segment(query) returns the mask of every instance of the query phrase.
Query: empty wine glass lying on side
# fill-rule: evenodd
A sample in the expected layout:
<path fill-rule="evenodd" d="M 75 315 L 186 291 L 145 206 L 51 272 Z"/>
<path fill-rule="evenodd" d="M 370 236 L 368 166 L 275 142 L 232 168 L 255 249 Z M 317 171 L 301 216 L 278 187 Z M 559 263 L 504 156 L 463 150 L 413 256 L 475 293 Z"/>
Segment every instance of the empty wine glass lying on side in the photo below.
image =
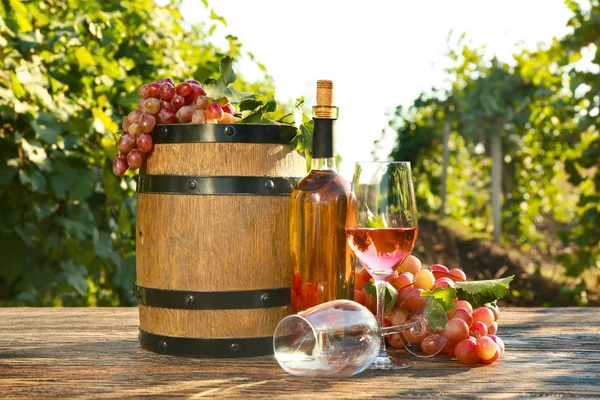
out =
<path fill-rule="evenodd" d="M 282 368 L 290 374 L 306 376 L 349 376 L 357 374 L 369 367 L 377 358 L 384 336 L 404 331 L 410 336 L 419 336 L 433 331 L 425 311 L 415 315 L 405 324 L 380 328 L 374 315 L 365 307 L 355 302 L 347 300 L 334 300 L 286 317 L 281 321 L 276 328 L 273 340 L 275 357 Z M 445 318 L 446 314 L 441 306 L 431 299 L 422 299 L 427 309 L 434 310 L 438 308 L 442 310 L 430 311 L 429 316 L 433 315 L 437 318 Z M 444 342 L 438 352 L 442 350 Z"/>

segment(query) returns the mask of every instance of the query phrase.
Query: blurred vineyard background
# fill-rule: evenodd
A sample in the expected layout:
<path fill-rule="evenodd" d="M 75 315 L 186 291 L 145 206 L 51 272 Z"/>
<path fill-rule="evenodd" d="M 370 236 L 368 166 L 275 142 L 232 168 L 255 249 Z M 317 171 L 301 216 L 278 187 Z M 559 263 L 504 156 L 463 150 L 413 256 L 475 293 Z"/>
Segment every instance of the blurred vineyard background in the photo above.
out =
<path fill-rule="evenodd" d="M 253 57 L 235 36 L 228 36 L 224 48 L 214 45 L 215 27 L 226 22 L 206 5 L 207 23 L 190 26 L 184 22 L 177 3 L 161 7 L 153 0 L 92 2 L 85 0 L 0 0 L 0 249 L 0 305 L 85 306 L 134 305 L 135 257 L 135 176 L 130 172 L 123 179 L 113 176 L 111 166 L 115 151 L 115 135 L 126 112 L 135 107 L 137 86 L 167 76 L 179 79 L 215 77 L 223 55 Z M 507 303 L 519 305 L 599 305 L 600 281 L 600 138 L 597 128 L 600 118 L 600 1 L 567 2 L 572 13 L 567 36 L 549 39 L 536 50 L 519 52 L 509 64 L 485 57 L 483 49 L 470 45 L 469 37 L 450 35 L 448 56 L 453 62 L 444 85 L 422 94 L 410 107 L 398 107 L 388 123 L 397 134 L 397 145 L 388 151 L 391 159 L 412 161 L 421 217 L 417 254 L 430 264 L 436 262 L 463 268 L 470 277 L 483 279 L 515 273 L 518 277 Z M 276 88 L 262 64 L 255 62 L 265 74 L 257 83 L 238 78 L 238 89 L 263 92 Z"/>

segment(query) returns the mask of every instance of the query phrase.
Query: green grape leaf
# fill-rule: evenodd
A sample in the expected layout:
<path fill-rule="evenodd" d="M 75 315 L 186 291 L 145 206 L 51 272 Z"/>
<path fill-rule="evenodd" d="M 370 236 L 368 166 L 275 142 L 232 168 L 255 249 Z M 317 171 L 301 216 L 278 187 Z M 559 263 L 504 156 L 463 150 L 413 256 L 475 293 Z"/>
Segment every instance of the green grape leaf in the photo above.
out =
<path fill-rule="evenodd" d="M 454 301 L 457 293 L 456 289 L 450 286 L 444 288 L 438 287 L 432 290 L 424 291 L 421 294 L 422 297 L 428 297 L 439 303 L 443 308 L 445 312 L 448 312 L 454 310 Z"/>
<path fill-rule="evenodd" d="M 214 99 L 219 99 L 225 96 L 231 103 L 239 103 L 245 99 L 255 97 L 255 95 L 251 93 L 243 92 L 227 87 L 236 81 L 237 76 L 232 67 L 233 61 L 232 57 L 226 57 L 221 60 L 220 69 L 221 74 L 217 80 L 213 79 L 206 79 L 203 83 L 203 88 L 208 96 Z"/>
<path fill-rule="evenodd" d="M 398 293 L 397 289 L 388 282 L 386 282 L 385 289 L 386 289 L 385 294 L 385 312 L 390 313 L 395 306 L 397 301 Z M 376 299 L 377 299 L 376 287 L 373 279 L 369 280 L 371 281 L 365 283 L 362 288 Z"/>
<path fill-rule="evenodd" d="M 243 103 L 245 108 L 259 104 L 253 110 L 243 110 L 243 119 L 238 122 L 240 123 L 275 124 L 279 124 L 278 122 L 268 118 L 267 113 L 276 111 L 278 106 L 274 97 L 266 95 L 268 96 L 260 96 L 250 101 L 248 99 Z"/>
<path fill-rule="evenodd" d="M 438 331 L 443 330 L 448 320 L 446 312 L 447 312 L 441 300 L 436 298 L 429 298 L 423 312 L 423 316 L 427 321 L 429 325 L 433 331 Z"/>
<path fill-rule="evenodd" d="M 456 282 L 457 295 L 458 299 L 469 301 L 474 308 L 482 306 L 487 303 L 493 302 L 504 297 L 508 294 L 510 282 L 514 279 L 514 275 L 501 279 L 465 282 Z"/>

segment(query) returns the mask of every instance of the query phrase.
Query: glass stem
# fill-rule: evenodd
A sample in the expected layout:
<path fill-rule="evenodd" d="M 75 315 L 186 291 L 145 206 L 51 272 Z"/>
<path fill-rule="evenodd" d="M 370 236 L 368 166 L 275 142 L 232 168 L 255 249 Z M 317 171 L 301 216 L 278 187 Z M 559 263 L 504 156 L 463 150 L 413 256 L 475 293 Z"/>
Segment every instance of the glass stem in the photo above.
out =
<path fill-rule="evenodd" d="M 385 309 L 385 300 L 386 282 L 383 280 L 375 280 L 377 299 L 377 313 L 376 317 L 381 331 L 384 327 Z M 381 335 L 381 340 L 380 353 L 386 353 L 385 338 Z"/>

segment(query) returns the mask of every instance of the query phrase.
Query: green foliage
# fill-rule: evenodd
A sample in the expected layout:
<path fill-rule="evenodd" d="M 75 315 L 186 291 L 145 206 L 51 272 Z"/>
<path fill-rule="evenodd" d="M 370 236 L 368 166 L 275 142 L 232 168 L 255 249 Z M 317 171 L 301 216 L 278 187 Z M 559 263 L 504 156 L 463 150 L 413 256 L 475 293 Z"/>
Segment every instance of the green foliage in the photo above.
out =
<path fill-rule="evenodd" d="M 509 291 L 509 284 L 514 279 L 514 275 L 501 279 L 477 281 L 465 282 L 456 282 L 457 297 L 462 300 L 466 300 L 474 307 L 479 307 L 484 305 L 487 303 L 492 303 L 505 297 Z"/>
<path fill-rule="evenodd" d="M 454 304 L 454 300 L 456 296 L 456 289 L 450 286 L 445 287 L 447 288 L 438 287 L 432 290 L 424 291 L 422 292 L 421 296 L 430 298 L 442 306 L 442 308 L 446 313 L 455 309 Z"/>
<path fill-rule="evenodd" d="M 209 43 L 213 26 L 205 25 L 186 27 L 176 5 L 161 7 L 152 0 L 106 0 L 98 2 L 81 0 L 43 1 L 0 0 L 0 203 L 0 253 L 3 259 L 0 274 L 0 302 L 6 304 L 45 305 L 135 305 L 132 289 L 135 277 L 135 186 L 133 173 L 119 179 L 112 174 L 111 166 L 115 151 L 115 134 L 124 115 L 136 106 L 137 88 L 143 83 L 165 77 L 203 80 L 217 77 L 222 57 L 241 55 L 239 40 L 232 36 L 227 37 L 229 48 L 222 50 Z M 232 87 L 240 91 L 255 91 L 259 85 L 249 85 L 239 78 Z M 222 74 L 221 83 L 227 87 L 234 76 Z M 213 13 L 212 17 L 218 24 L 225 21 Z M 230 70 L 231 59 L 226 59 L 225 69 Z"/>

